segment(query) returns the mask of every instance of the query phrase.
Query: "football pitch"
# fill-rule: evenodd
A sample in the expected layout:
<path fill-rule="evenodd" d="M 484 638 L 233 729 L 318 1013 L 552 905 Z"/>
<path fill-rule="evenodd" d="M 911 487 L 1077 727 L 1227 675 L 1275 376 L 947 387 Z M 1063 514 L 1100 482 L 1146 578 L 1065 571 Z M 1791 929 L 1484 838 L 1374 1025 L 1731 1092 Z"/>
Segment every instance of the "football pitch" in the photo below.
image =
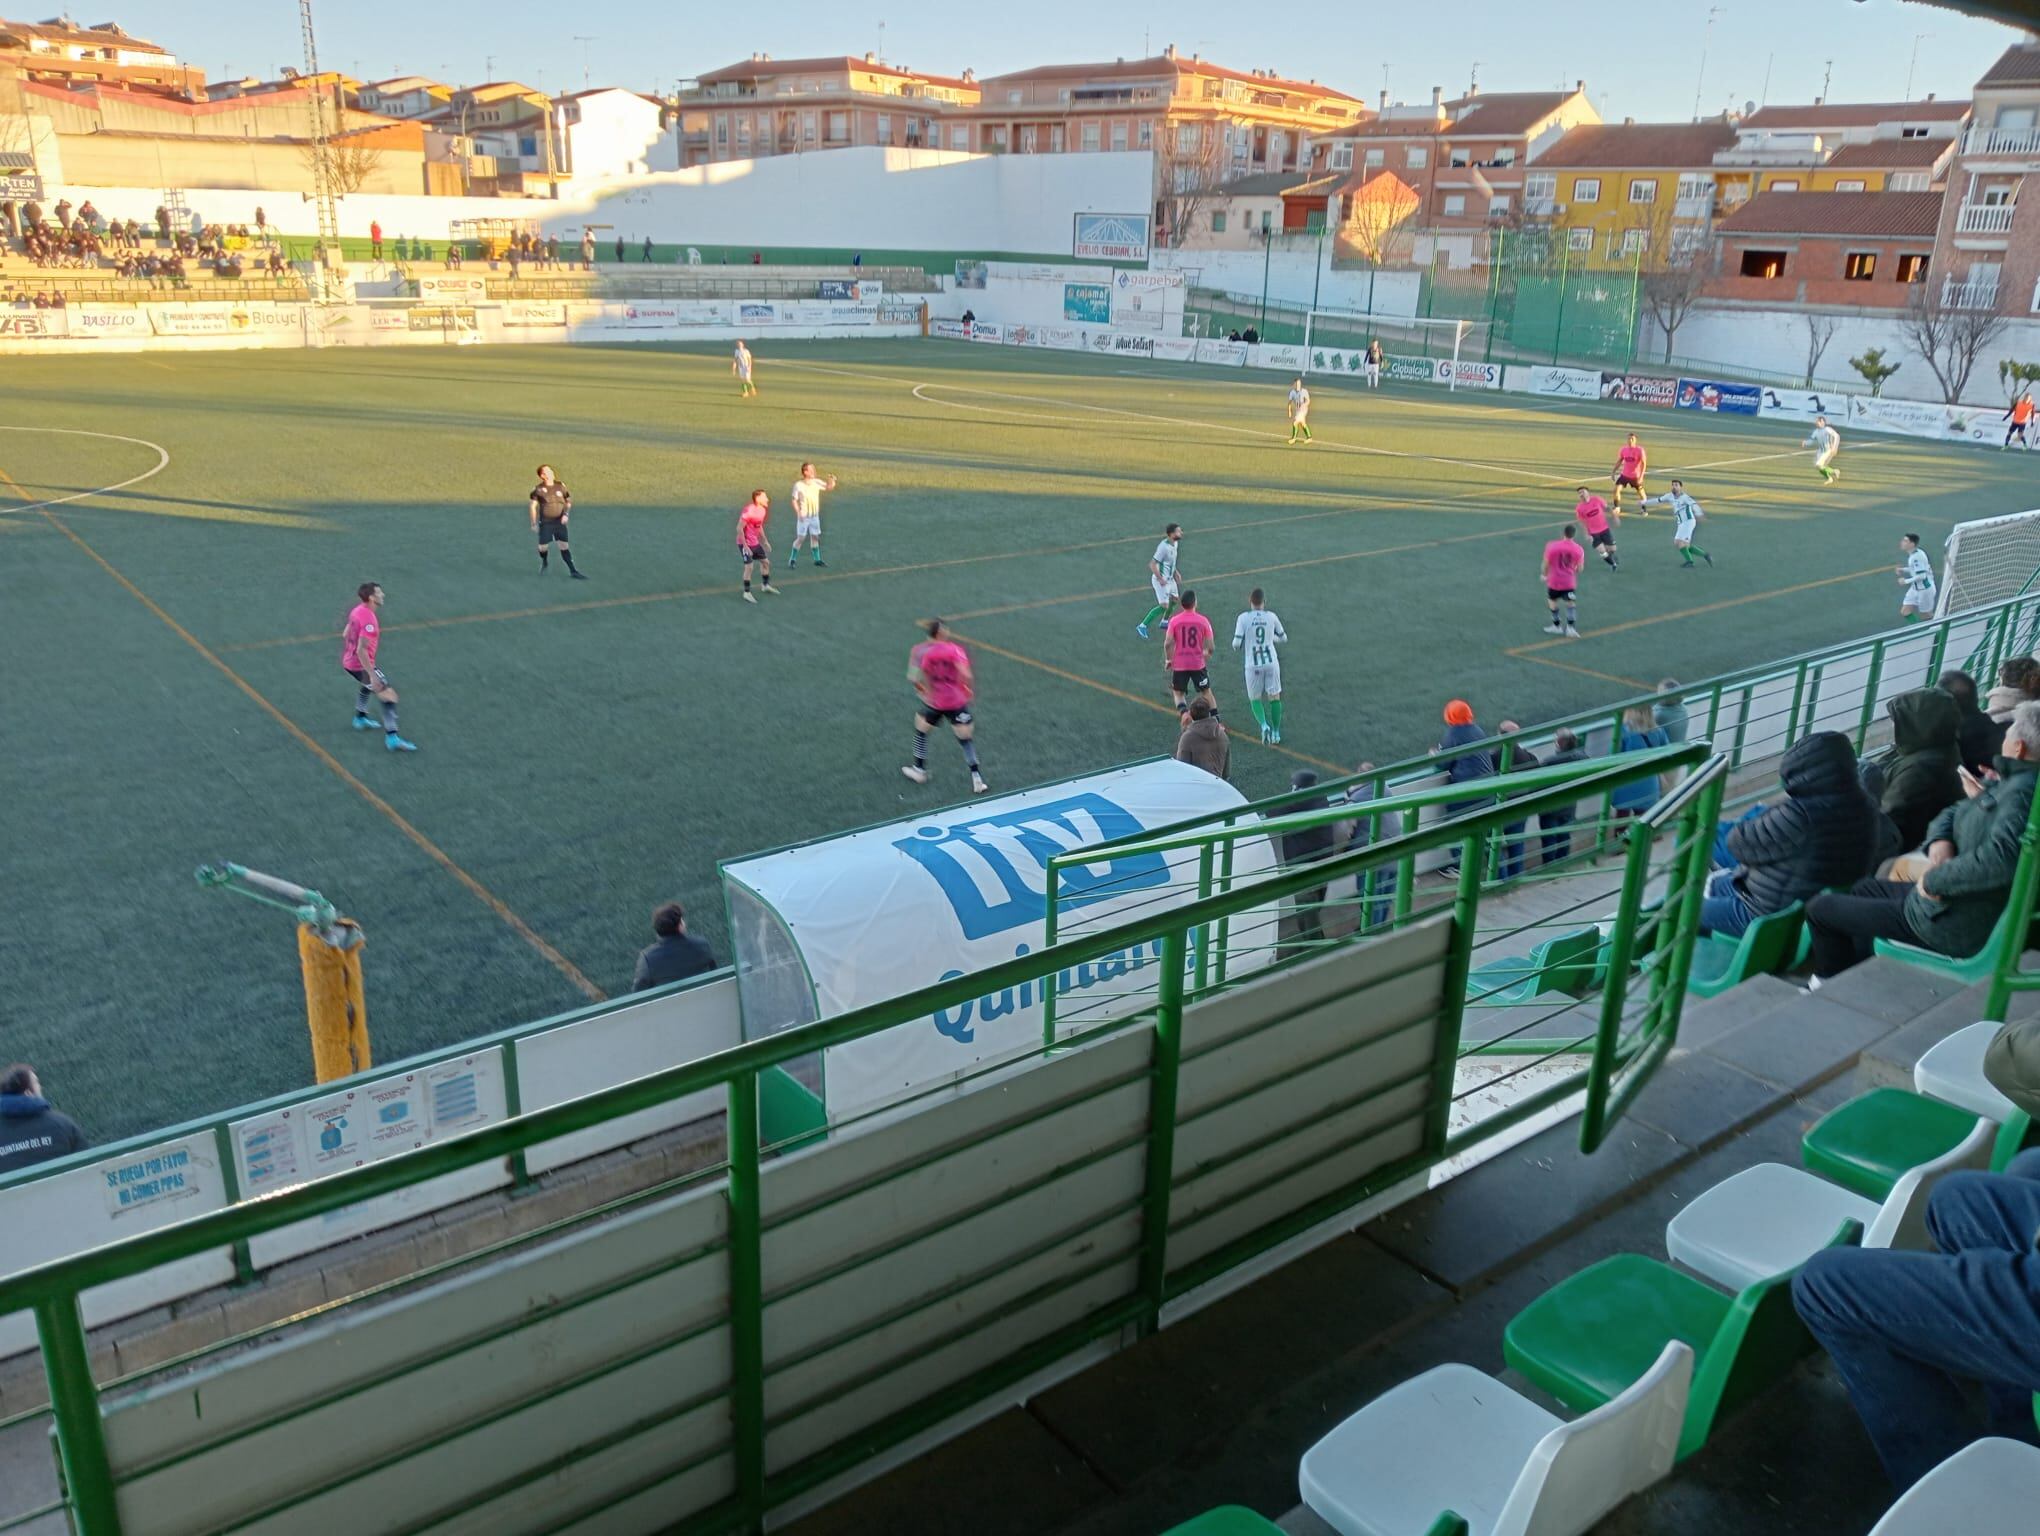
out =
<path fill-rule="evenodd" d="M 1171 751 L 1177 733 L 1158 645 L 1135 638 L 1160 527 L 1183 523 L 1182 574 L 1225 640 L 1256 584 L 1286 624 L 1284 743 L 1259 744 L 1230 650 L 1212 668 L 1244 793 L 1429 748 L 1446 698 L 1527 723 L 1891 626 L 1899 533 L 1916 529 L 1937 561 L 1950 524 L 2034 506 L 2028 458 L 1851 435 L 1833 489 L 1817 480 L 1795 424 L 1314 379 L 1314 445 L 1285 447 L 1284 378 L 952 343 L 757 344 L 760 397 L 739 400 L 723 348 L 517 348 L 12 359 L 0 455 L 0 604 L 11 676 L 0 1057 L 35 1062 L 55 1098 L 101 1140 L 303 1085 L 311 1071 L 290 920 L 195 885 L 194 866 L 224 857 L 316 887 L 364 925 L 371 1036 L 383 1061 L 625 991 L 656 901 L 683 900 L 693 929 L 726 956 L 715 861 L 963 799 L 968 778 L 946 733 L 931 742 L 928 787 L 901 778 L 912 740 L 905 660 L 922 616 L 948 617 L 977 660 L 979 747 L 995 791 Z M 1681 471 L 1704 507 L 1713 568 L 1681 569 L 1663 511 L 1621 525 L 1621 571 L 1587 564 L 1578 641 L 1548 638 L 1538 560 L 1585 480 L 1602 488 L 1625 430 L 1650 449 L 1653 490 Z M 386 586 L 381 664 L 401 693 L 407 757 L 349 726 L 354 687 L 340 670 L 338 628 L 361 580 Z M 573 489 L 573 552 L 591 580 L 538 572 L 524 499 L 542 459 Z M 825 568 L 786 569 L 790 485 L 805 458 L 842 481 L 825 506 Z M 739 602 L 735 512 L 755 486 L 772 493 L 776 597 Z"/>

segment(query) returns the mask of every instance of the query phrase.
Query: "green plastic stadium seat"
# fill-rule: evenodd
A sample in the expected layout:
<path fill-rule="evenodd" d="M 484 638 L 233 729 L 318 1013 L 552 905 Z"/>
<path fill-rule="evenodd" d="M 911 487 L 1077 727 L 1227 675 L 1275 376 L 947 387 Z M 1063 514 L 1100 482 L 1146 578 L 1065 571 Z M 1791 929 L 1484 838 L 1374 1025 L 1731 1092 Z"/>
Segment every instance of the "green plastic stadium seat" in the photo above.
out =
<path fill-rule="evenodd" d="M 1808 1170 L 1870 1200 L 1882 1202 L 1906 1170 L 1941 1157 L 1961 1143 L 1973 1130 L 1978 1117 L 1973 1113 L 1898 1087 L 1879 1087 L 1848 1101 L 1821 1118 L 1802 1137 L 1802 1161 Z"/>
<path fill-rule="evenodd" d="M 1795 903 L 1780 911 L 1755 919 L 1738 940 L 1711 934 L 1698 938 L 1692 954 L 1687 987 L 1696 996 L 1709 999 L 1753 976 L 1777 973 L 1795 962 L 1804 923 L 1803 904 Z"/>
<path fill-rule="evenodd" d="M 1240 1506 L 1222 1506 L 1207 1511 L 1165 1532 L 1162 1536 L 1282 1536 L 1279 1527 L 1255 1512 Z"/>
<path fill-rule="evenodd" d="M 1587 927 L 1553 937 L 1535 946 L 1527 957 L 1509 957 L 1476 966 L 1469 975 L 1465 994 L 1470 1005 L 1484 1007 L 1508 1006 L 1523 1003 L 1545 994 L 1561 992 L 1577 997 L 1593 983 L 1600 940 L 1599 928 Z"/>
<path fill-rule="evenodd" d="M 2009 906 L 1979 951 L 1967 957 L 1951 956 L 1900 941 L 1877 939 L 1874 953 L 1968 983 L 1987 980 L 1992 974 L 1999 947 L 2014 919 Z"/>
<path fill-rule="evenodd" d="M 1777 1380 L 1814 1345 L 1791 1304 L 1790 1287 L 1795 1270 L 1771 1276 L 1732 1296 L 1653 1258 L 1621 1253 L 1587 1268 L 1552 1288 L 1517 1315 L 1504 1330 L 1504 1355 L 1510 1367 L 1575 1411 L 1587 1412 L 1612 1400 L 1648 1371 L 1670 1340 L 1683 1341 L 1695 1351 L 1694 1376 L 1677 1454 L 1682 1460 L 1704 1445 L 1716 1421 Z M 1845 1221 L 1830 1245 L 1857 1244 L 1863 1228 Z"/>
<path fill-rule="evenodd" d="M 1639 907 L 1635 923 L 1636 936 L 1633 941 L 1630 963 L 1632 970 L 1642 966 L 1654 952 L 1666 929 L 1662 916 L 1662 898 Z M 1613 924 L 1607 921 L 1595 957 L 1593 988 L 1598 989 L 1605 985 L 1614 941 Z"/>

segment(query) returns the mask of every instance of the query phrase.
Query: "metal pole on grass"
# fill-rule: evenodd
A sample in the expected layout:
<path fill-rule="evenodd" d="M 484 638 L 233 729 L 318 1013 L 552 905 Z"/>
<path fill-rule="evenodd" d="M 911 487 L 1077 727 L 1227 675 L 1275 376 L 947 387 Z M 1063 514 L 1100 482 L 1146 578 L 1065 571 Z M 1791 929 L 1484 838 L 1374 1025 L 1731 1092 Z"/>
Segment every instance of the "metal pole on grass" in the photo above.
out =
<path fill-rule="evenodd" d="M 227 861 L 199 867 L 195 875 L 201 887 L 225 889 L 290 913 L 298 920 L 298 945 L 316 1082 L 327 1082 L 366 1070 L 372 1065 L 361 964 L 365 936 L 357 922 L 339 916 L 331 903 L 317 892 Z"/>
<path fill-rule="evenodd" d="M 1264 244 L 1264 284 L 1260 307 L 1259 322 L 1260 329 L 1265 333 L 1267 322 L 1267 309 L 1272 251 L 1272 231 L 1264 226 L 1262 233 Z"/>

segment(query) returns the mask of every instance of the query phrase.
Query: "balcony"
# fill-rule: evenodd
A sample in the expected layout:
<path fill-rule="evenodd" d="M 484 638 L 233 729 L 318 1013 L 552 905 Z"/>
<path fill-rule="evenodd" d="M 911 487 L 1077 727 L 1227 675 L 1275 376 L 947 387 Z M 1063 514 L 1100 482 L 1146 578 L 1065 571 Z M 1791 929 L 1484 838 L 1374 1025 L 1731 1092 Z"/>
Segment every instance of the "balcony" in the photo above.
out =
<path fill-rule="evenodd" d="M 2023 156 L 2040 155 L 2040 128 L 2003 130 L 1972 125 L 1964 135 L 1962 151 L 1965 155 L 1994 155 Z"/>
<path fill-rule="evenodd" d="M 2009 233 L 2015 209 L 2015 204 L 1964 204 L 1958 208 L 1957 233 L 1995 235 Z"/>
<path fill-rule="evenodd" d="M 1974 280 L 1960 282 L 1950 277 L 1944 280 L 1942 303 L 1949 308 L 1968 310 L 1997 310 L 1999 292 L 1996 280 Z"/>
<path fill-rule="evenodd" d="M 1674 201 L 1674 217 L 1683 220 L 1704 220 L 1710 218 L 1714 210 L 1714 201 L 1711 195 L 1697 197 L 1680 197 Z"/>

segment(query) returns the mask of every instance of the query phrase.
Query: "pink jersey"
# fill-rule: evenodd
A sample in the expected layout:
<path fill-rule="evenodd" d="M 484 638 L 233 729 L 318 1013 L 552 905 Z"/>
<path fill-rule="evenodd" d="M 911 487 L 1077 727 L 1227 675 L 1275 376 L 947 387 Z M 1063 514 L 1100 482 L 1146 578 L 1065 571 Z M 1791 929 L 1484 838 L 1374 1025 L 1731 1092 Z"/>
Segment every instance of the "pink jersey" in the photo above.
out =
<path fill-rule="evenodd" d="M 1641 445 L 1625 445 L 1618 451 L 1617 474 L 1624 478 L 1641 480 L 1646 462 L 1646 452 Z"/>
<path fill-rule="evenodd" d="M 343 634 L 342 666 L 349 670 L 370 670 L 374 668 L 379 641 L 379 622 L 376 609 L 368 602 L 357 603 L 349 613 Z"/>
<path fill-rule="evenodd" d="M 741 547 L 755 549 L 762 547 L 764 540 L 764 527 L 769 514 L 767 508 L 754 502 L 746 504 L 739 512 L 739 543 Z"/>
<path fill-rule="evenodd" d="M 1549 541 L 1544 550 L 1545 579 L 1548 590 L 1558 592 L 1569 592 L 1576 589 L 1578 574 L 1584 562 L 1584 553 L 1576 543 L 1568 539 L 1560 538 Z"/>
<path fill-rule="evenodd" d="M 1179 612 L 1168 621 L 1166 636 L 1172 669 L 1178 671 L 1200 671 L 1204 669 L 1213 636 L 1212 625 L 1203 615 L 1194 611 Z"/>
<path fill-rule="evenodd" d="M 971 673 L 967 652 L 959 645 L 949 640 L 925 642 L 914 650 L 914 665 L 922 677 L 924 699 L 931 708 L 943 711 L 953 711 L 969 707 L 972 699 Z"/>
<path fill-rule="evenodd" d="M 1576 505 L 1575 514 L 1582 527 L 1591 535 L 1600 535 L 1609 532 L 1609 525 L 1607 503 L 1597 495 L 1591 495 Z"/>

